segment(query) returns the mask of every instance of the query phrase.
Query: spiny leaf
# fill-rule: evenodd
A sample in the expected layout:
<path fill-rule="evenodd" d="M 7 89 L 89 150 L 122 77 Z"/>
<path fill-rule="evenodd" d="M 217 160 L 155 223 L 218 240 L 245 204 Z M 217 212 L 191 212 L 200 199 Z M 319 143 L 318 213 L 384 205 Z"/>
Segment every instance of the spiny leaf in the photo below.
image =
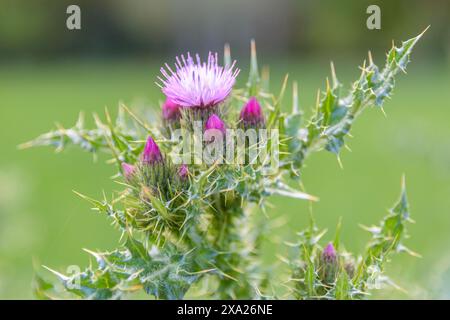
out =
<path fill-rule="evenodd" d="M 249 97 L 250 96 L 257 96 L 258 94 L 260 84 L 260 80 L 258 67 L 256 51 L 256 47 L 255 40 L 251 39 L 251 52 L 250 67 L 250 71 L 248 80 L 247 84 Z"/>

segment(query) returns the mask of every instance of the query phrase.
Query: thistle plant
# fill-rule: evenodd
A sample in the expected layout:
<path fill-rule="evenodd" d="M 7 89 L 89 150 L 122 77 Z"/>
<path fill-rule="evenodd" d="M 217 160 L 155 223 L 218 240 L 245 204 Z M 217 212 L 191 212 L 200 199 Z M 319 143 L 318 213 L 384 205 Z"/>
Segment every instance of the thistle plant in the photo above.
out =
<path fill-rule="evenodd" d="M 300 185 L 304 161 L 311 153 L 326 150 L 338 156 L 356 118 L 369 107 L 380 108 L 393 91 L 395 77 L 399 71 L 405 71 L 412 50 L 422 34 L 388 51 L 385 67 L 379 68 L 370 57 L 361 67 L 361 75 L 345 93 L 333 67 L 325 91 L 319 93 L 312 117 L 306 120 L 299 106 L 296 82 L 292 84 L 293 101 L 289 113 L 281 106 L 289 84 L 286 75 L 279 94 L 270 93 L 268 72 L 260 76 L 254 42 L 252 42 L 250 72 L 246 86 L 239 89 L 233 88 L 240 72 L 236 61 L 232 61 L 229 47 L 225 46 L 223 67 L 219 64 L 218 53 L 210 53 L 206 62 L 189 54 L 177 57 L 175 66 L 165 65 L 157 82 L 166 98 L 161 107 L 161 121 L 152 124 L 146 116 L 121 104 L 114 120 L 106 109 L 104 121 L 94 115 L 96 127 L 91 129 L 85 127 L 82 114 L 73 128 L 58 128 L 27 143 L 23 147 L 52 146 L 60 151 L 69 145 L 76 145 L 91 153 L 107 152 L 117 170 L 116 179 L 122 188 L 110 199 L 97 200 L 79 193 L 97 211 L 105 214 L 122 233 L 119 248 L 106 252 L 87 251 L 96 261 L 82 272 L 68 276 L 49 268 L 61 281 L 52 284 L 37 275 L 35 294 L 41 298 L 121 299 L 136 291 L 143 291 L 156 299 L 181 299 L 187 297 L 226 299 L 359 299 L 369 297 L 371 291 L 392 283 L 383 271 L 391 254 L 403 251 L 413 253 L 403 245 L 409 214 L 404 183 L 400 200 L 377 227 L 367 228 L 372 236 L 363 254 L 349 253 L 339 239 L 339 230 L 334 239 L 322 240 L 325 233 L 317 227 L 312 216 L 308 227 L 297 234 L 297 241 L 289 243 L 281 260 L 288 265 L 289 274 L 274 275 L 270 267 L 262 262 L 261 255 L 263 238 L 272 232 L 270 218 L 261 213 L 267 211 L 267 199 L 273 195 L 314 202 L 319 199 L 292 185 Z M 180 155 L 180 150 L 187 146 L 188 151 Z"/>

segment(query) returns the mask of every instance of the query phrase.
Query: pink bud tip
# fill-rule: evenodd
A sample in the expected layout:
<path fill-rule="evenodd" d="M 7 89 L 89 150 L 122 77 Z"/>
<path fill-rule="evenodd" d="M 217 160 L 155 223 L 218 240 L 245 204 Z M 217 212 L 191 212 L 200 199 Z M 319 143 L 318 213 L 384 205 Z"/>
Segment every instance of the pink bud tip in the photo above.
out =
<path fill-rule="evenodd" d="M 142 156 L 142 159 L 143 163 L 148 164 L 154 164 L 163 160 L 161 152 L 158 146 L 155 142 L 151 136 L 149 136 L 146 143 Z"/>
<path fill-rule="evenodd" d="M 171 121 L 175 121 L 181 118 L 181 107 L 170 99 L 168 98 L 167 98 L 162 107 L 162 113 L 164 120 Z"/>
<path fill-rule="evenodd" d="M 328 262 L 332 262 L 336 260 L 336 251 L 332 243 L 329 243 L 324 249 L 322 255 L 324 260 Z"/>
<path fill-rule="evenodd" d="M 264 123 L 264 116 L 262 112 L 262 109 L 258 101 L 255 97 L 251 97 L 244 107 L 242 109 L 240 115 L 240 119 L 246 124 L 252 125 L 256 125 Z"/>
<path fill-rule="evenodd" d="M 124 162 L 121 164 L 124 174 L 124 175 L 126 179 L 130 179 L 134 173 L 135 167 L 132 165 Z"/>
<path fill-rule="evenodd" d="M 227 132 L 226 131 L 226 128 L 224 123 L 216 114 L 212 114 L 207 121 L 205 125 L 205 129 L 208 130 L 214 129 L 218 130 L 223 133 Z"/>
<path fill-rule="evenodd" d="M 187 178 L 189 173 L 187 165 L 183 164 L 179 167 L 178 172 L 178 174 L 180 178 L 185 179 Z"/>

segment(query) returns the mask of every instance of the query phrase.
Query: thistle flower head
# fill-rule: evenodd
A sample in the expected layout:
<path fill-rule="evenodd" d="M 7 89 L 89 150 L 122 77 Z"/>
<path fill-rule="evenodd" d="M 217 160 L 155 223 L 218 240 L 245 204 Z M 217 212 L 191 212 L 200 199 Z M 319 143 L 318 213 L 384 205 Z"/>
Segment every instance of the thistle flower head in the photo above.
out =
<path fill-rule="evenodd" d="M 124 173 L 124 177 L 127 179 L 130 179 L 133 175 L 135 170 L 135 166 L 132 165 L 124 162 L 121 165 Z"/>
<path fill-rule="evenodd" d="M 329 243 L 324 249 L 322 253 L 322 257 L 325 262 L 327 262 L 331 263 L 336 261 L 336 255 L 337 257 L 336 251 L 332 243 Z"/>
<path fill-rule="evenodd" d="M 182 180 L 183 178 L 183 180 L 187 178 L 189 173 L 187 165 L 183 164 L 179 167 L 178 171 L 178 175 Z"/>
<path fill-rule="evenodd" d="M 158 146 L 151 136 L 149 136 L 146 143 L 142 156 L 142 162 L 145 164 L 154 164 L 162 161 L 163 159 L 161 152 Z"/>
<path fill-rule="evenodd" d="M 244 107 L 242 109 L 240 115 L 240 120 L 246 125 L 259 125 L 264 123 L 264 116 L 262 112 L 262 109 L 258 101 L 255 97 L 251 97 Z"/>
<path fill-rule="evenodd" d="M 163 105 L 162 108 L 162 113 L 163 119 L 170 122 L 173 121 L 180 119 L 181 115 L 181 107 L 170 99 L 166 97 L 166 100 Z"/>
<path fill-rule="evenodd" d="M 158 84 L 166 96 L 175 103 L 183 107 L 196 107 L 205 108 L 217 105 L 225 100 L 230 94 L 236 78 L 240 70 L 235 67 L 235 62 L 228 67 L 218 66 L 218 54 L 209 53 L 208 62 L 202 62 L 198 54 L 195 56 L 196 60 L 194 60 L 188 52 L 187 56 L 176 57 L 175 71 L 173 71 L 169 65 L 165 63 L 165 68 L 161 68 L 162 78 L 158 77 L 161 83 Z"/>
<path fill-rule="evenodd" d="M 212 114 L 208 119 L 206 122 L 205 126 L 205 130 L 210 130 L 214 129 L 218 130 L 223 133 L 224 133 L 226 132 L 226 128 L 225 124 L 220 118 L 220 117 L 215 114 Z"/>

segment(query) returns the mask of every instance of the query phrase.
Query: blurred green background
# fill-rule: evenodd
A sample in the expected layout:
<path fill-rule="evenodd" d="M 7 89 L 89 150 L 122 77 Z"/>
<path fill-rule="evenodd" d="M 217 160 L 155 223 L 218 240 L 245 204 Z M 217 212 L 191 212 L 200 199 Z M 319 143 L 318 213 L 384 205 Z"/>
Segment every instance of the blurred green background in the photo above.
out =
<path fill-rule="evenodd" d="M 339 217 L 343 218 L 343 239 L 348 249 L 362 251 L 368 236 L 359 226 L 377 223 L 398 197 L 401 174 L 406 173 L 412 216 L 416 223 L 409 228 L 411 237 L 405 243 L 423 256 L 419 259 L 403 256 L 396 257 L 387 271 L 408 293 L 390 291 L 382 297 L 403 298 L 450 298 L 450 124 L 450 24 L 450 5 L 448 1 L 358 1 L 230 0 L 222 3 L 203 0 L 129 1 L 18 1 L 0 0 L 0 299 L 32 298 L 33 265 L 47 265 L 62 271 L 69 265 L 86 266 L 89 260 L 82 248 L 106 250 L 117 246 L 119 233 L 110 226 L 107 219 L 89 210 L 89 205 L 77 197 L 72 189 L 98 198 L 118 188 L 108 179 L 114 172 L 102 156 L 94 163 L 91 156 L 76 149 L 70 149 L 56 155 L 49 149 L 17 150 L 17 145 L 53 128 L 55 120 L 68 127 L 74 123 L 80 110 L 101 113 L 106 105 L 114 110 L 120 100 L 131 106 L 156 106 L 163 97 L 154 83 L 162 62 L 172 62 L 174 55 L 190 50 L 204 54 L 209 50 L 221 51 L 224 43 L 228 41 L 242 71 L 238 84 L 246 83 L 249 39 L 256 38 L 260 64 L 271 65 L 273 90 L 277 90 L 285 72 L 299 82 L 301 104 L 308 110 L 313 104 L 317 88 L 323 88 L 330 60 L 334 60 L 339 78 L 347 87 L 358 75 L 358 68 L 370 48 L 376 61 L 381 64 L 392 39 L 404 40 L 417 34 L 431 24 L 430 29 L 414 51 L 408 75 L 400 75 L 393 99 L 385 104 L 386 117 L 378 110 L 368 110 L 357 122 L 348 143 L 353 152 L 343 151 L 341 169 L 333 155 L 323 152 L 310 157 L 303 172 L 306 191 L 321 198 L 312 208 L 319 225 L 329 228 L 331 238 Z M 274 231 L 272 239 L 285 238 L 306 225 L 310 208 L 308 203 L 273 199 L 274 207 L 269 218 L 285 216 L 289 223 Z M 70 31 L 66 28 L 66 6 L 77 3 L 81 8 L 82 30 Z M 366 9 L 369 4 L 378 4 L 381 9 L 381 30 L 368 30 Z M 276 260 L 276 246 L 269 241 L 264 252 L 269 264 Z"/>

